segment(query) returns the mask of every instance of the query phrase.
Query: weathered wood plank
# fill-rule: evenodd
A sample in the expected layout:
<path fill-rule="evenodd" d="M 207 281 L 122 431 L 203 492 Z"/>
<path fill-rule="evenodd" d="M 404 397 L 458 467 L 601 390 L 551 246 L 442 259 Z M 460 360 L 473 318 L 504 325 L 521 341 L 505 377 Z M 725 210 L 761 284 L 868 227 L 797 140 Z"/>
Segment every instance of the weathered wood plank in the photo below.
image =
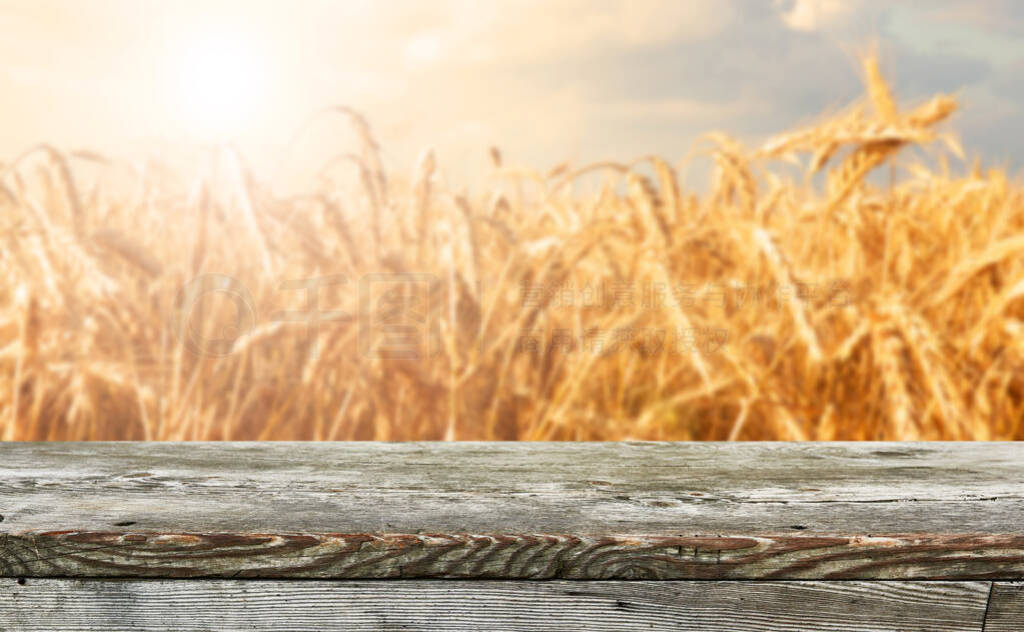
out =
<path fill-rule="evenodd" d="M 634 579 L 1024 579 L 1024 443 L 835 444 L 791 443 L 571 443 L 356 443 L 189 443 L 0 444 L 0 575 L 11 577 L 81 576 L 382 578 L 387 577 Z"/>
<path fill-rule="evenodd" d="M 773 538 L 630 536 L 584 537 L 567 535 L 329 534 L 235 534 L 101 533 L 72 531 L 0 537 L 0 577 L 74 577 L 381 578 L 606 579 L 886 579 L 1011 578 L 1023 575 L 1024 539 L 1018 536 L 902 537 L 777 537 Z"/>
<path fill-rule="evenodd" d="M 992 589 L 987 609 L 986 619 L 984 628 L 985 632 L 1019 632 L 1024 629 L 1024 583 L 1015 583 L 997 582 L 992 585 Z"/>
<path fill-rule="evenodd" d="M 980 632 L 989 588 L 988 582 L 541 582 L 423 580 L 414 582 L 264 581 L 82 580 L 32 580 L 22 585 L 6 579 L 0 592 L 0 630 L 53 632 L 100 630 L 197 632 L 214 630 L 303 631 L 457 630 L 462 631 L 669 630 L 681 632 L 745 632 L 821 631 Z"/>

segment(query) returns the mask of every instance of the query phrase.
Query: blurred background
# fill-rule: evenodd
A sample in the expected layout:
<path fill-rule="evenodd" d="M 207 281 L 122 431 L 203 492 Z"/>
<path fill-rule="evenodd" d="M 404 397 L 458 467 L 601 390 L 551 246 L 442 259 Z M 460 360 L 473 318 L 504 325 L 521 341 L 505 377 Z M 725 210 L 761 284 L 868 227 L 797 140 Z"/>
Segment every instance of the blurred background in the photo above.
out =
<path fill-rule="evenodd" d="M 0 0 L 0 439 L 577 439 L 1024 439 L 1024 188 L 1020 184 L 1024 3 L 1007 1 L 715 0 L 294 1 Z"/>

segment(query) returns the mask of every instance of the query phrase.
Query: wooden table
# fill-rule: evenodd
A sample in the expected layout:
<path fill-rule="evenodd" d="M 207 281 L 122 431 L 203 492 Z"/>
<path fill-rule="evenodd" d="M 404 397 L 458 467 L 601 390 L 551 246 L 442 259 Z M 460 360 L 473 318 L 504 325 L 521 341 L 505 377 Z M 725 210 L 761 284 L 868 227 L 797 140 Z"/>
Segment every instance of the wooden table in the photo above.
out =
<path fill-rule="evenodd" d="M 130 443 L 0 443 L 0 630 L 346 630 L 589 630 L 1020 631 L 1024 626 L 1024 566 L 1024 443 Z"/>

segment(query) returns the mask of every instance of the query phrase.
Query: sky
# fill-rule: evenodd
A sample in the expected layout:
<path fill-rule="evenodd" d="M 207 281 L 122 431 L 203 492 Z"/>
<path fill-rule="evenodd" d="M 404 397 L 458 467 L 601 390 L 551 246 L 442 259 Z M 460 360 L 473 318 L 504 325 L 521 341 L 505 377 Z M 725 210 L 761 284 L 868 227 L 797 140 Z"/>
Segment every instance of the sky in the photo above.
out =
<path fill-rule="evenodd" d="M 309 118 L 326 107 L 346 104 L 366 114 L 392 166 L 406 169 L 424 147 L 433 147 L 443 168 L 469 173 L 486 166 L 487 147 L 498 145 L 508 161 L 546 169 L 563 161 L 624 160 L 654 153 L 677 161 L 701 133 L 722 129 L 752 144 L 844 105 L 861 94 L 858 56 L 876 45 L 899 97 L 909 104 L 939 92 L 958 92 L 964 109 L 954 123 L 969 154 L 1016 169 L 1024 163 L 1024 3 L 1013 0 L 937 0 L 897 2 L 862 0 L 384 0 L 244 0 L 0 0 L 0 162 L 44 140 L 63 148 L 127 154 L 231 140 L 258 164 L 279 169 L 297 154 L 314 163 L 351 148 L 353 140 L 338 117 Z"/>

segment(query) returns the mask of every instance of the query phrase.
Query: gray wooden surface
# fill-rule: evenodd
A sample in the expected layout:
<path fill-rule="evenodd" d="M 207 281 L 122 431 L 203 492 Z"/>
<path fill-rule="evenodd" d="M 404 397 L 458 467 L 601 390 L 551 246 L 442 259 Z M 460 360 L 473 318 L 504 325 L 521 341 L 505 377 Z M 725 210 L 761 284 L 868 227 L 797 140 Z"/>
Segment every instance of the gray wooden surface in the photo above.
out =
<path fill-rule="evenodd" d="M 981 632 L 989 589 L 988 582 L 541 582 L 421 580 L 414 581 L 69 580 L 32 578 L 21 585 L 5 579 L 0 590 L 0 630 L 52 632 L 97 630 L 198 632 L 203 631 L 390 631 L 570 631 L 669 630 L 681 632 L 866 632 Z"/>
<path fill-rule="evenodd" d="M 994 583 L 987 610 L 985 632 L 1021 632 L 1024 628 L 1024 583 Z"/>
<path fill-rule="evenodd" d="M 576 579 L 1024 579 L 1024 444 L 1000 443 L 839 444 L 789 443 L 400 443 L 152 443 L 0 444 L 0 577 L 441 578 Z"/>

